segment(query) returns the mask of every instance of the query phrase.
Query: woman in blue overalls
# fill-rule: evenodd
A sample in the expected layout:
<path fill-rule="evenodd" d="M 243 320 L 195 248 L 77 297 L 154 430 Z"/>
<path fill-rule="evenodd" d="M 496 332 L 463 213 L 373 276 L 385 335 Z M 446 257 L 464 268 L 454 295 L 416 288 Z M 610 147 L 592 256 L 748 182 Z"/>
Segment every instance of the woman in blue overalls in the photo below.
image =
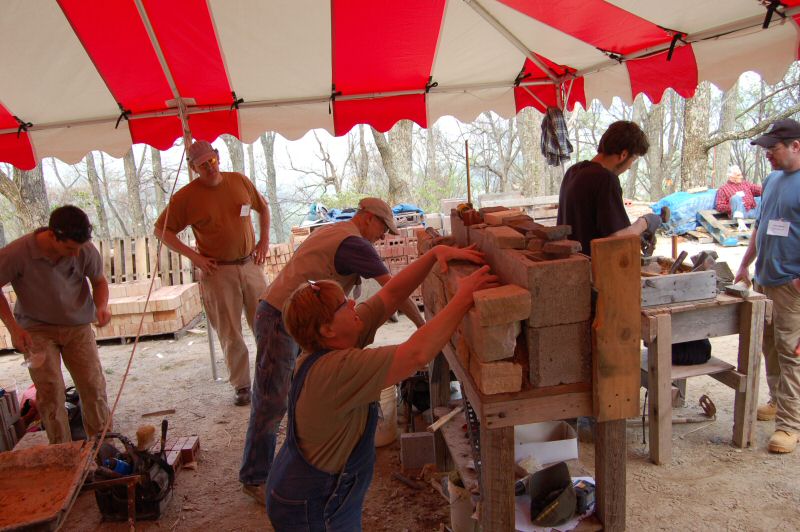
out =
<path fill-rule="evenodd" d="M 422 281 L 437 261 L 445 268 L 448 260 L 457 259 L 483 264 L 483 255 L 471 248 L 460 249 L 437 245 L 393 278 L 373 297 L 358 306 L 347 298 L 339 285 L 331 281 L 308 282 L 297 289 L 287 301 L 283 312 L 287 330 L 305 351 L 298 360 L 289 398 L 287 437 L 273 464 L 267 483 L 267 512 L 275 531 L 360 531 L 364 497 L 371 481 L 375 459 L 374 438 L 377 421 L 377 400 L 382 389 L 401 381 L 425 365 L 438 354 L 473 303 L 472 292 L 494 285 L 496 279 L 485 266 L 460 281 L 456 293 L 442 310 L 403 344 L 365 349 L 373 340 L 375 332 Z"/>

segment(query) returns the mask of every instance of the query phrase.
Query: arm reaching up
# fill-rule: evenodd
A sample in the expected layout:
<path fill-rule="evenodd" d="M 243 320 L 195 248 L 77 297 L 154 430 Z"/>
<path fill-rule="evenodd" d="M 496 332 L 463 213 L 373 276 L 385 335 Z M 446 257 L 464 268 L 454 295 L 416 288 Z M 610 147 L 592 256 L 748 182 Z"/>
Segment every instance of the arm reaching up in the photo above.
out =
<path fill-rule="evenodd" d="M 447 305 L 439 313 L 423 326 L 416 331 L 407 341 L 397 347 L 390 367 L 387 374 L 384 386 L 390 386 L 408 377 L 431 361 L 441 350 L 465 315 L 473 305 L 473 292 L 493 286 L 497 283 L 497 277 L 489 273 L 489 266 L 483 266 L 472 274 L 459 280 L 457 292 Z"/>

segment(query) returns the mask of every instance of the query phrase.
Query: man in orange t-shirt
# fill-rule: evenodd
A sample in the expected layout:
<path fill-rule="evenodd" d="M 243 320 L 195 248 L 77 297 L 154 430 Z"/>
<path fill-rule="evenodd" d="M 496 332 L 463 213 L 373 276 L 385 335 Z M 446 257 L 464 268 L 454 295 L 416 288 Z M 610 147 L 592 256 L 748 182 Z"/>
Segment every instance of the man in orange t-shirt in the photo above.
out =
<path fill-rule="evenodd" d="M 266 291 L 266 278 L 261 267 L 268 255 L 269 233 L 269 212 L 267 202 L 246 176 L 235 172 L 220 172 L 218 153 L 207 141 L 199 141 L 192 144 L 187 152 L 190 167 L 199 176 L 172 196 L 169 207 L 160 216 L 155 225 L 154 235 L 171 249 L 189 258 L 201 272 L 200 285 L 209 321 L 218 334 L 225 356 L 231 383 L 235 390 L 235 404 L 242 406 L 250 403 L 250 375 L 249 354 L 242 335 L 241 315 L 244 308 L 251 331 L 259 295 Z M 190 225 L 196 238 L 197 250 L 191 248 L 182 242 L 176 235 Z M 260 241 L 256 242 L 250 214 L 253 209 L 259 214 Z"/>

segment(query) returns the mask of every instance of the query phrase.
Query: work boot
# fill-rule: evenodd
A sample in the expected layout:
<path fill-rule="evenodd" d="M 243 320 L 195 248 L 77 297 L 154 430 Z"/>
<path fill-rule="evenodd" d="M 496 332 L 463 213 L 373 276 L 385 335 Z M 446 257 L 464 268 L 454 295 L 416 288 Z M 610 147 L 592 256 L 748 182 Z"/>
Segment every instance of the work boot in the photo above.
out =
<path fill-rule="evenodd" d="M 758 407 L 757 412 L 757 420 L 762 421 L 767 421 L 774 420 L 776 416 L 777 410 L 776 404 L 770 400 L 769 402 L 765 404 Z"/>
<path fill-rule="evenodd" d="M 790 453 L 795 450 L 800 434 L 783 430 L 776 430 L 770 438 L 768 446 L 768 451 L 775 453 Z"/>
<path fill-rule="evenodd" d="M 249 405 L 251 401 L 250 387 L 244 387 L 236 390 L 234 404 L 237 406 L 242 406 Z"/>
<path fill-rule="evenodd" d="M 262 484 L 244 484 L 243 482 L 241 489 L 243 493 L 249 496 L 256 502 L 260 505 L 265 505 L 265 486 Z"/>

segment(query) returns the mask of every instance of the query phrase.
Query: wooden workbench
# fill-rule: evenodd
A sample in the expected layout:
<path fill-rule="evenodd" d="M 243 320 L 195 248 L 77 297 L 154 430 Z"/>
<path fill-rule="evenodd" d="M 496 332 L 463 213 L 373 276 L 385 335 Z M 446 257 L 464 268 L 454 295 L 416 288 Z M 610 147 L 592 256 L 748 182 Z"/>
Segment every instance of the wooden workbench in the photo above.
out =
<path fill-rule="evenodd" d="M 671 459 L 672 415 L 671 381 L 707 373 L 735 391 L 733 443 L 743 449 L 751 444 L 756 416 L 763 326 L 770 301 L 761 294 L 751 292 L 750 296 L 743 298 L 720 293 L 715 299 L 645 308 L 641 310 L 641 334 L 643 342 L 648 346 L 647 369 L 650 451 L 651 460 L 657 464 L 669 463 Z M 672 345 L 676 343 L 735 334 L 739 336 L 738 361 L 736 367 L 721 367 L 726 363 L 712 358 L 710 365 L 720 365 L 707 371 L 693 372 L 694 366 L 677 366 L 673 368 L 671 363 Z"/>
<path fill-rule="evenodd" d="M 640 295 L 638 239 L 630 237 L 599 239 L 593 243 L 593 275 L 598 292 L 597 315 L 593 327 L 593 382 L 529 389 L 514 393 L 486 395 L 480 392 L 468 370 L 463 367 L 452 344 L 448 344 L 431 368 L 431 407 L 446 405 L 449 395 L 449 370 L 454 372 L 462 387 L 462 393 L 471 404 L 480 422 L 481 492 L 480 520 L 483 532 L 514 531 L 514 425 L 592 415 L 597 421 L 595 439 L 595 477 L 597 492 L 596 516 L 605 530 L 625 530 L 626 470 L 626 418 L 635 416 L 638 409 L 639 385 L 639 301 Z M 437 458 L 444 463 L 448 459 L 439 448 L 444 439 L 437 434 Z M 465 450 L 450 448 L 452 459 L 464 458 Z"/>

